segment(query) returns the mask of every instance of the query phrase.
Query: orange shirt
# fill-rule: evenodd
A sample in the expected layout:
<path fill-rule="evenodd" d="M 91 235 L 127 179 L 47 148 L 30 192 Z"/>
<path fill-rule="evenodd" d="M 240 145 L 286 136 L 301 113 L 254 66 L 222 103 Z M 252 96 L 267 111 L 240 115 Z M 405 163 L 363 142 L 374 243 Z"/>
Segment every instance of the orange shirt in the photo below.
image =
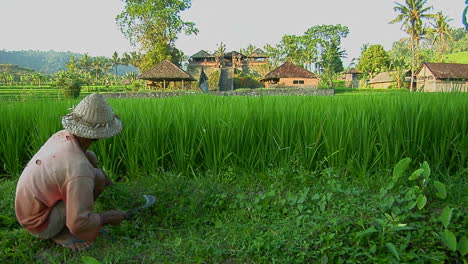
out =
<path fill-rule="evenodd" d="M 100 215 L 92 212 L 94 201 L 93 195 L 95 174 L 95 170 L 87 158 L 73 135 L 65 129 L 53 135 L 32 158 L 23 171 L 19 179 L 16 190 L 15 208 L 17 219 L 22 226 L 34 234 L 40 233 L 47 227 L 49 214 L 53 206 L 60 200 L 64 201 L 66 209 L 66 225 L 72 234 L 81 239 L 89 241 L 95 240 L 102 225 Z"/>

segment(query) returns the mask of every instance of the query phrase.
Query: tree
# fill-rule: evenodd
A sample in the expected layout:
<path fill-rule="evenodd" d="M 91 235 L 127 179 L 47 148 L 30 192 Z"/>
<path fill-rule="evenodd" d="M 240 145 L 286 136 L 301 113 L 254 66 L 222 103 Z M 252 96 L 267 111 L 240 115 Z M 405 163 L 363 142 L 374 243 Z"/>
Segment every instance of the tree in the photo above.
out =
<path fill-rule="evenodd" d="M 217 48 L 214 52 L 215 57 L 217 61 L 221 67 L 224 66 L 224 55 L 226 51 L 226 45 L 222 42 L 219 43 Z"/>
<path fill-rule="evenodd" d="M 339 47 L 334 44 L 331 44 L 326 46 L 324 51 L 321 57 L 321 59 L 318 63 L 319 70 L 321 71 L 321 80 L 329 87 L 333 87 L 333 81 L 335 78 L 337 73 L 342 72 L 344 68 L 343 69 L 343 64 L 341 58 L 344 58 L 346 55 L 345 51 L 340 49 Z"/>
<path fill-rule="evenodd" d="M 118 53 L 115 51 L 112 56 L 110 60 L 110 61 L 112 64 L 112 65 L 115 69 L 115 75 L 118 75 L 118 65 L 121 65 L 122 64 L 122 60 L 119 57 Z"/>
<path fill-rule="evenodd" d="M 378 73 L 382 71 L 387 69 L 389 65 L 389 56 L 384 49 L 382 45 L 370 45 L 366 50 L 362 52 L 359 62 L 357 66 L 358 70 L 365 72 L 369 74 L 369 78 L 372 79 L 375 73 Z"/>
<path fill-rule="evenodd" d="M 191 0 L 123 0 L 125 4 L 124 10 L 115 18 L 122 32 L 130 41 L 132 45 L 139 44 L 140 49 L 145 53 L 140 64 L 144 70 L 151 67 L 165 59 L 169 59 L 178 65 L 180 63 L 181 53 L 175 46 L 175 41 L 178 35 L 183 32 L 188 35 L 198 33 L 194 23 L 183 21 L 179 13 L 191 7 Z"/>
<path fill-rule="evenodd" d="M 412 58 L 411 63 L 411 80 L 410 91 L 413 91 L 414 71 L 415 73 L 416 64 L 418 61 L 418 52 L 419 42 L 422 37 L 425 33 L 425 28 L 423 24 L 423 19 L 430 19 L 434 16 L 428 12 L 432 9 L 433 6 L 425 7 L 427 0 L 405 0 L 405 5 L 397 3 L 393 10 L 398 13 L 397 17 L 389 23 L 402 23 L 401 27 L 410 37 L 410 46 Z"/>
<path fill-rule="evenodd" d="M 433 44 L 437 43 L 437 48 L 438 58 L 439 62 L 442 62 L 443 58 L 443 54 L 449 50 L 449 45 L 448 43 L 453 40 L 451 33 L 451 29 L 448 23 L 452 20 L 446 16 L 444 16 L 442 12 L 438 12 L 435 16 L 434 32 L 435 36 L 434 37 Z"/>
<path fill-rule="evenodd" d="M 397 88 L 399 89 L 403 86 L 405 79 L 407 68 L 407 64 L 404 57 L 395 57 L 390 60 L 389 68 L 393 71 L 391 75 L 397 84 Z"/>
<path fill-rule="evenodd" d="M 249 44 L 246 49 L 240 49 L 240 53 L 248 57 L 251 57 L 256 49 L 256 46 L 255 46 L 251 44 Z"/>
<path fill-rule="evenodd" d="M 92 58 L 86 53 L 79 59 L 78 63 L 78 67 L 81 71 L 86 72 L 90 72 L 92 68 Z"/>

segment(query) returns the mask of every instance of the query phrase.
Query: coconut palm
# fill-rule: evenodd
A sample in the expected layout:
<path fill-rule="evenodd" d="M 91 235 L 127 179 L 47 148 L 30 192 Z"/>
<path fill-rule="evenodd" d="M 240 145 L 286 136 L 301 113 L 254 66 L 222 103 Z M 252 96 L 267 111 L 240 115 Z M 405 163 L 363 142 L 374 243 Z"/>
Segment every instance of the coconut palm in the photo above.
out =
<path fill-rule="evenodd" d="M 90 72 L 92 68 L 92 59 L 86 52 L 79 60 L 78 64 L 78 68 L 82 71 L 85 72 Z"/>
<path fill-rule="evenodd" d="M 437 47 L 439 55 L 439 62 L 442 62 L 442 56 L 445 51 L 449 48 L 448 43 L 449 41 L 453 40 L 451 33 L 451 29 L 448 23 L 453 20 L 448 17 L 449 16 L 444 16 L 442 12 L 438 12 L 435 16 L 435 23 L 433 24 L 435 37 L 434 38 L 433 44 L 436 43 L 438 44 Z"/>
<path fill-rule="evenodd" d="M 118 53 L 115 51 L 112 56 L 110 60 L 111 64 L 112 62 L 112 67 L 116 68 L 115 69 L 115 75 L 118 75 L 118 66 L 122 64 L 122 60 L 119 57 Z"/>
<path fill-rule="evenodd" d="M 246 49 L 240 49 L 240 53 L 248 57 L 251 57 L 256 49 L 256 46 L 255 46 L 251 44 L 249 44 Z"/>
<path fill-rule="evenodd" d="M 405 32 L 409 34 L 410 38 L 410 47 L 412 56 L 411 65 L 411 80 L 410 91 L 413 91 L 413 87 L 414 75 L 416 64 L 418 57 L 418 50 L 419 42 L 422 37 L 425 33 L 425 29 L 423 25 L 423 19 L 427 20 L 433 18 L 434 15 L 429 13 L 432 9 L 432 6 L 426 6 L 428 0 L 405 0 L 405 4 L 396 3 L 396 5 L 393 9 L 398 13 L 397 17 L 389 23 L 402 23 L 401 27 Z"/>

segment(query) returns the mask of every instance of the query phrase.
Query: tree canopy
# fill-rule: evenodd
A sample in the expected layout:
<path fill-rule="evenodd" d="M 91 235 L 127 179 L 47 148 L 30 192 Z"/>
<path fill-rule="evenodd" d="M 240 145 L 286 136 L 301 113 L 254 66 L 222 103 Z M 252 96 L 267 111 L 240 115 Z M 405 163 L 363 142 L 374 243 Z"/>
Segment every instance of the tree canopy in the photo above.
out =
<path fill-rule="evenodd" d="M 123 0 L 125 4 L 124 10 L 115 18 L 123 34 L 130 40 L 131 44 L 140 48 L 144 54 L 141 63 L 140 68 L 143 70 L 147 69 L 164 60 L 169 59 L 173 62 L 180 65 L 183 53 L 175 47 L 175 41 L 178 35 L 183 32 L 188 35 L 193 34 L 197 34 L 198 30 L 193 22 L 189 22 L 183 21 L 179 14 L 183 11 L 191 8 L 191 0 Z"/>
<path fill-rule="evenodd" d="M 384 49 L 382 45 L 371 45 L 364 51 L 363 51 L 358 64 L 357 67 L 360 71 L 365 72 L 368 74 L 370 78 L 373 78 L 375 74 L 387 69 L 390 61 L 388 53 Z"/>

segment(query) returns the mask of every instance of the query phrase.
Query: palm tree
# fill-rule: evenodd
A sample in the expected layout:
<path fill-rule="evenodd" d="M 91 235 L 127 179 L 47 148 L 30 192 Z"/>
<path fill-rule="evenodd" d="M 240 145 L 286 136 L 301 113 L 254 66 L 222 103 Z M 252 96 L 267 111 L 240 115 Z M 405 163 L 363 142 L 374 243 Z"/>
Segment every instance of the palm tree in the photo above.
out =
<path fill-rule="evenodd" d="M 111 60 L 110 58 L 110 63 L 111 61 L 112 65 L 115 69 L 115 75 L 118 75 L 118 65 L 121 65 L 122 63 L 122 59 L 120 59 L 118 53 L 115 51 L 113 54 Z"/>
<path fill-rule="evenodd" d="M 405 5 L 397 3 L 393 10 L 399 13 L 395 19 L 389 23 L 402 23 L 401 27 L 404 31 L 410 35 L 410 47 L 412 56 L 411 65 L 411 78 L 410 91 L 413 91 L 413 85 L 415 68 L 419 53 L 418 52 L 419 41 L 425 33 L 425 29 L 423 25 L 423 19 L 429 19 L 433 17 L 433 14 L 428 13 L 432 8 L 433 6 L 425 7 L 427 0 L 405 0 Z"/>
<path fill-rule="evenodd" d="M 215 50 L 214 54 L 217 60 L 221 67 L 224 66 L 224 55 L 226 51 L 226 45 L 222 42 L 217 46 L 219 47 Z"/>
<path fill-rule="evenodd" d="M 449 16 L 444 16 L 442 12 L 438 12 L 435 16 L 435 24 L 433 24 L 434 28 L 435 37 L 433 43 L 433 44 L 437 42 L 438 46 L 439 60 L 439 62 L 442 62 L 442 56 L 444 52 L 448 49 L 448 41 L 453 40 L 451 33 L 452 30 L 448 24 L 448 23 L 453 20 L 447 17 Z"/>
<path fill-rule="evenodd" d="M 249 44 L 246 49 L 240 49 L 240 53 L 248 57 L 251 57 L 256 49 L 255 45 Z"/>
<path fill-rule="evenodd" d="M 90 72 L 92 68 L 92 59 L 86 52 L 80 59 L 78 63 L 79 69 L 82 71 L 86 72 Z"/>

